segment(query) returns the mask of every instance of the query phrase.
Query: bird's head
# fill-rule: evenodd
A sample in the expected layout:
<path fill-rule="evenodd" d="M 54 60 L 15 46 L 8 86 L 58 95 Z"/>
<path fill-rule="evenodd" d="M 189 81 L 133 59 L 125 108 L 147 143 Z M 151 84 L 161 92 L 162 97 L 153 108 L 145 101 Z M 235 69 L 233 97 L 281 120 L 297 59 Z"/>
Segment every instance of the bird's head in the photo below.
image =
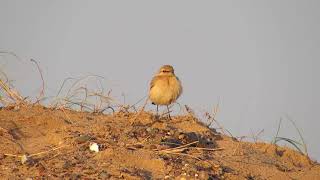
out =
<path fill-rule="evenodd" d="M 163 65 L 160 69 L 158 73 L 160 75 L 173 75 L 174 73 L 174 68 L 170 65 Z"/>

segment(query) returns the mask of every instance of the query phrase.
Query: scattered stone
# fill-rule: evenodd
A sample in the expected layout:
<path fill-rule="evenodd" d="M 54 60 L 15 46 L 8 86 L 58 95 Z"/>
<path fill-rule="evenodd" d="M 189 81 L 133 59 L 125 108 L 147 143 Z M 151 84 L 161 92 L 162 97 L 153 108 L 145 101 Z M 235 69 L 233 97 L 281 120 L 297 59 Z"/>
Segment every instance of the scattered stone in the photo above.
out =
<path fill-rule="evenodd" d="M 68 169 L 73 166 L 71 162 L 69 161 L 65 161 L 64 166 L 63 164 L 63 169 Z"/>
<path fill-rule="evenodd" d="M 178 137 L 179 140 L 180 138 L 180 140 L 185 138 L 185 135 L 184 134 L 180 134 Z"/>
<path fill-rule="evenodd" d="M 188 133 L 185 134 L 187 142 L 190 143 L 196 141 L 200 140 L 199 139 L 198 135 L 196 133 L 192 132 Z"/>
<path fill-rule="evenodd" d="M 200 171 L 199 174 L 199 179 L 209 179 L 209 176 L 208 172 L 204 171 Z"/>
<path fill-rule="evenodd" d="M 23 165 L 25 164 L 28 165 L 34 165 L 35 163 L 34 159 L 32 158 L 26 154 L 25 154 L 23 155 L 22 155 L 20 160 Z"/>
<path fill-rule="evenodd" d="M 22 164 L 26 164 L 28 160 L 28 159 L 27 155 L 23 155 L 22 157 L 21 155 L 21 162 Z"/>
<path fill-rule="evenodd" d="M 79 144 L 84 143 L 92 139 L 92 137 L 87 135 L 82 135 L 78 137 L 74 140 Z"/>
<path fill-rule="evenodd" d="M 103 170 L 99 175 L 99 178 L 103 179 L 107 179 L 111 177 L 110 176 L 107 172 Z"/>
<path fill-rule="evenodd" d="M 98 151 L 99 153 L 99 145 L 96 143 L 92 143 L 89 148 L 90 150 L 97 153 Z"/>
<path fill-rule="evenodd" d="M 20 106 L 16 105 L 17 106 L 14 106 L 13 110 L 15 111 L 19 111 L 20 110 Z"/>
<path fill-rule="evenodd" d="M 152 128 L 150 127 L 146 129 L 147 132 L 151 132 L 152 130 Z"/>

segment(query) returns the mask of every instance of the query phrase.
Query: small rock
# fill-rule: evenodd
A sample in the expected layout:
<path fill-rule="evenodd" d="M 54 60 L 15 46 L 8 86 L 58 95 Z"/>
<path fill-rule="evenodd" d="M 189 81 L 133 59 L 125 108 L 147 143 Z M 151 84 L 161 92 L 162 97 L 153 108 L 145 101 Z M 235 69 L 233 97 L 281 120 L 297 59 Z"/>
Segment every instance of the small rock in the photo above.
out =
<path fill-rule="evenodd" d="M 209 179 L 209 174 L 208 173 L 204 171 L 200 171 L 199 174 L 199 178 L 202 179 Z"/>
<path fill-rule="evenodd" d="M 99 153 L 99 145 L 96 143 L 92 143 L 89 148 L 90 150 L 97 153 L 98 151 Z"/>
<path fill-rule="evenodd" d="M 22 157 L 21 155 L 21 162 L 22 164 L 26 164 L 28 160 L 28 156 L 27 155 L 23 155 Z"/>
<path fill-rule="evenodd" d="M 72 163 L 70 161 L 66 161 L 63 166 L 63 169 L 70 169 L 68 168 L 72 167 Z"/>
<path fill-rule="evenodd" d="M 102 171 L 99 175 L 99 178 L 103 179 L 107 179 L 111 177 L 110 176 L 106 171 Z"/>
<path fill-rule="evenodd" d="M 151 129 L 150 127 L 146 129 L 147 132 L 151 132 L 152 131 L 152 127 Z"/>
<path fill-rule="evenodd" d="M 185 135 L 184 134 L 180 134 L 178 137 L 179 140 L 180 138 L 180 140 L 185 138 Z"/>
<path fill-rule="evenodd" d="M 35 164 L 35 160 L 27 154 L 24 154 L 23 157 L 22 155 L 20 160 L 22 164 L 25 164 L 31 166 Z"/>
<path fill-rule="evenodd" d="M 152 128 L 152 130 L 151 134 L 153 135 L 157 135 L 159 133 L 159 129 L 157 128 Z"/>
<path fill-rule="evenodd" d="M 170 135 L 174 135 L 175 131 L 171 130 L 170 131 Z"/>
<path fill-rule="evenodd" d="M 92 139 L 93 138 L 87 135 L 82 135 L 78 137 L 78 139 L 77 137 L 75 141 L 79 144 L 84 143 Z"/>
<path fill-rule="evenodd" d="M 197 134 L 193 132 L 188 133 L 186 135 L 187 141 L 188 143 L 192 142 L 200 140 L 199 139 L 199 138 Z"/>
<path fill-rule="evenodd" d="M 17 106 L 14 106 L 13 110 L 15 111 L 19 111 L 20 110 L 20 106 L 16 105 Z"/>

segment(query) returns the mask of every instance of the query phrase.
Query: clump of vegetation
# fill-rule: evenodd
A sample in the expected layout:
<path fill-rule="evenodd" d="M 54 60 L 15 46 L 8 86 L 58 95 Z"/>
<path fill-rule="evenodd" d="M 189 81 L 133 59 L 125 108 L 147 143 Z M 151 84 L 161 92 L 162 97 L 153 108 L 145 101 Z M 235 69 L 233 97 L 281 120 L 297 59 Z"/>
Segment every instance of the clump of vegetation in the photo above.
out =
<path fill-rule="evenodd" d="M 14 106 L 19 105 L 24 103 L 24 99 L 21 95 L 10 83 L 8 79 L 3 72 L 1 72 L 2 76 L 1 78 L 0 76 L 0 103 L 2 107 L 5 106 Z"/>

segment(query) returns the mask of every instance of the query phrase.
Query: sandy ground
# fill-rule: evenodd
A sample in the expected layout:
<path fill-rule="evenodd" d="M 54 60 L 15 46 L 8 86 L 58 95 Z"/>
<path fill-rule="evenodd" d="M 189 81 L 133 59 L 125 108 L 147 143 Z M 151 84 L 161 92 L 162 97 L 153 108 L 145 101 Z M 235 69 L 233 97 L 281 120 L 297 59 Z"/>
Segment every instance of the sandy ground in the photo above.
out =
<path fill-rule="evenodd" d="M 199 123 L 197 119 L 189 115 L 175 117 L 171 120 L 164 118 L 156 121 L 151 113 L 143 112 L 132 125 L 130 121 L 136 114 L 125 112 L 118 112 L 109 115 L 97 114 L 67 110 L 57 110 L 46 108 L 42 106 L 27 106 L 18 108 L 1 108 L 0 113 L 0 179 L 25 179 L 29 178 L 36 179 L 283 179 L 320 179 L 320 165 L 311 161 L 305 156 L 291 149 L 264 143 L 258 143 L 240 142 L 235 139 L 225 136 Z M 96 142 L 99 146 L 99 152 L 91 152 L 89 146 Z"/>

